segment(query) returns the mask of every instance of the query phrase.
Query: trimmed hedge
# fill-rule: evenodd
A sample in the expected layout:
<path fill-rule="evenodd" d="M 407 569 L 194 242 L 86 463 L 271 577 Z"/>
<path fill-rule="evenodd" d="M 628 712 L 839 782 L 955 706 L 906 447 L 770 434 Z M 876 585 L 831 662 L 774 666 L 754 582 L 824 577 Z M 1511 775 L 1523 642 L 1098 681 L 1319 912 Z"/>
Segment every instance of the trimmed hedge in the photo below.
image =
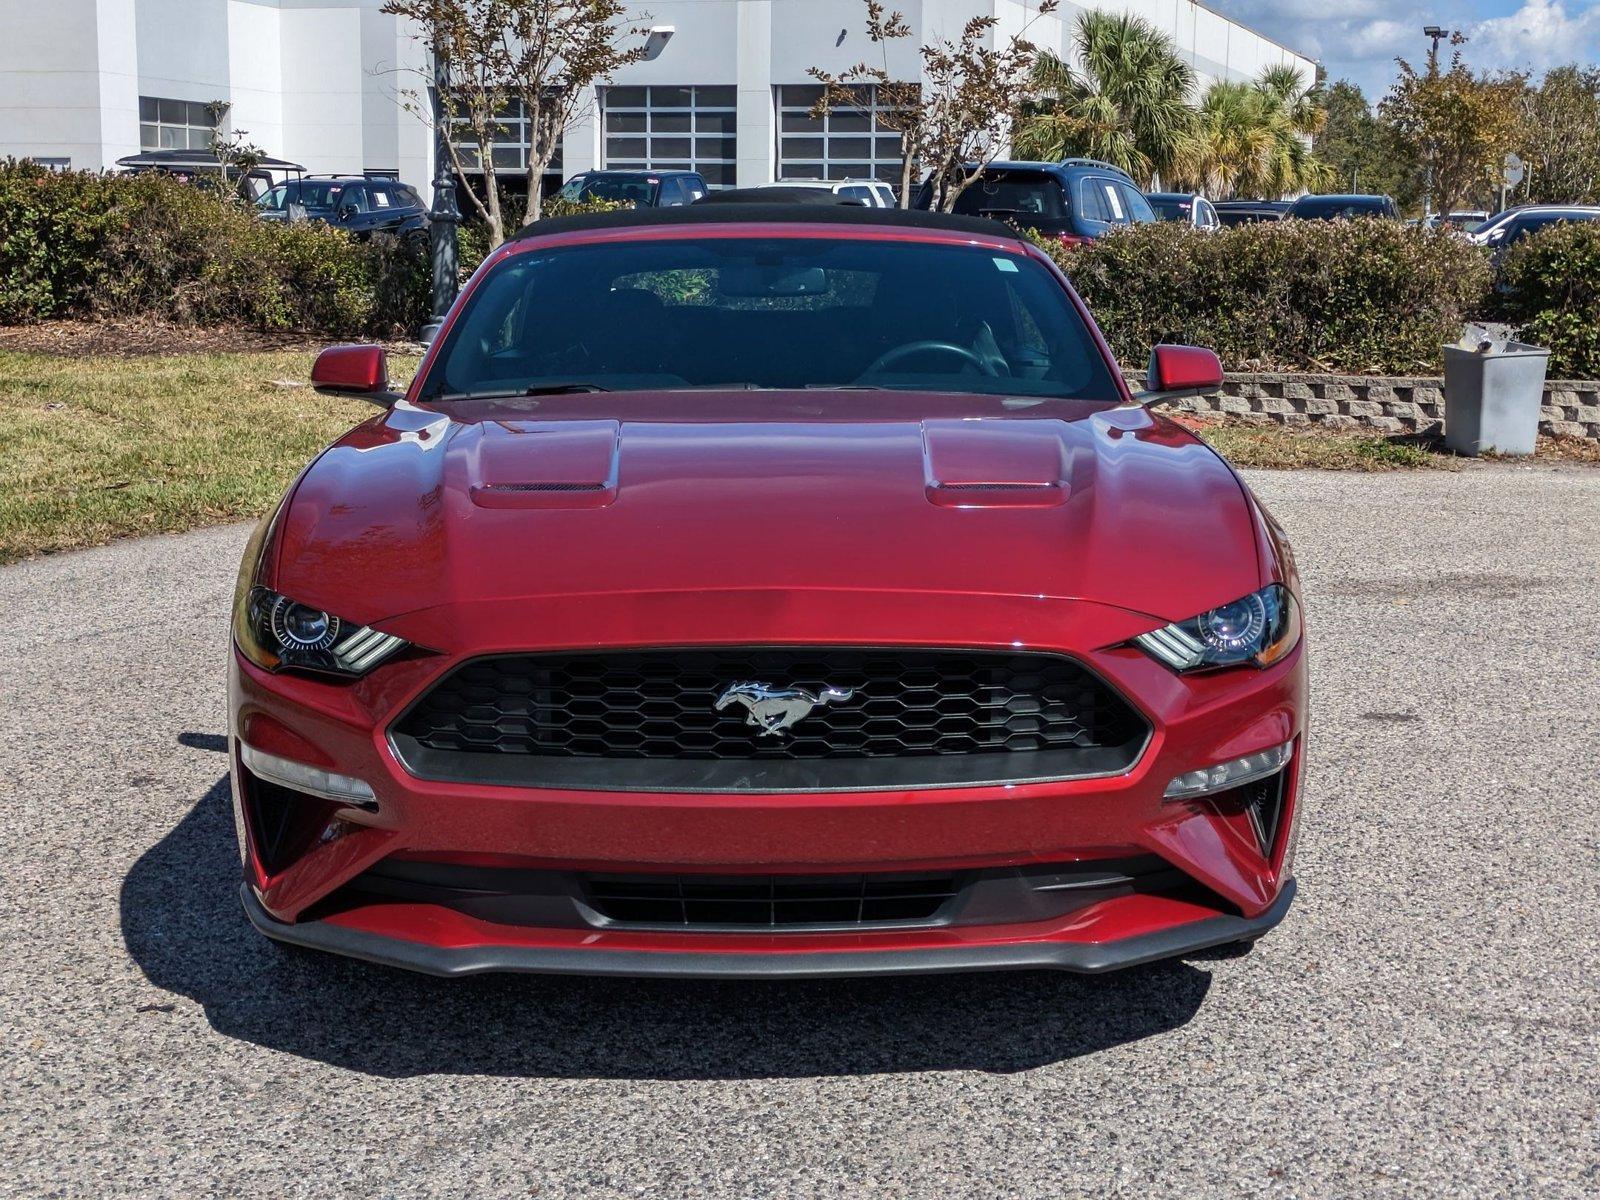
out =
<path fill-rule="evenodd" d="M 55 173 L 28 163 L 0 162 L 0 324 L 70 316 L 124 316 L 154 314 L 183 323 L 202 325 L 240 324 L 270 330 L 300 330 L 338 336 L 385 336 L 414 329 L 426 313 L 427 261 L 419 246 L 379 237 L 363 242 L 332 226 L 311 222 L 288 224 L 264 221 L 232 197 L 157 175 L 114 176 L 80 172 Z"/>
<path fill-rule="evenodd" d="M 1038 239 L 1078 286 L 1125 367 L 1141 370 L 1150 346 L 1163 341 L 1212 345 L 1230 370 L 1291 370 L 1359 374 L 1438 373 L 1441 345 L 1459 338 L 1462 321 L 1492 309 L 1518 327 L 1520 337 L 1552 349 L 1552 377 L 1600 378 L 1600 223 L 1556 226 L 1519 243 L 1507 254 L 1497 289 L 1486 253 L 1455 236 L 1382 221 L 1285 222 L 1253 224 L 1206 235 L 1175 223 L 1136 226 L 1078 248 Z M 428 310 L 429 266 L 423 240 L 377 237 L 363 242 L 328 224 L 266 222 L 229 196 L 162 177 L 56 173 L 26 162 L 0 161 L 0 325 L 71 316 L 153 316 L 193 325 L 235 325 L 342 337 L 389 337 L 417 330 Z M 461 228 L 462 273 L 475 267 L 488 248 L 478 226 Z M 545 215 L 604 210 L 612 204 L 551 201 Z"/>
<path fill-rule="evenodd" d="M 1600 379 L 1600 222 L 1555 224 L 1512 245 L 1502 265 L 1501 314 L 1517 328 L 1517 338 L 1550 349 L 1549 377 L 1560 379 Z"/>
<path fill-rule="evenodd" d="M 1142 371 L 1151 346 L 1164 341 L 1214 347 L 1229 370 L 1288 370 L 1359 374 L 1418 374 L 1441 370 L 1441 345 L 1459 339 L 1462 323 L 1479 308 L 1489 293 L 1492 272 L 1482 251 L 1452 234 L 1409 228 L 1393 221 L 1288 221 L 1250 224 L 1206 234 L 1176 223 L 1133 226 L 1083 246 L 1069 247 L 1041 240 L 1083 296 L 1125 367 Z"/>

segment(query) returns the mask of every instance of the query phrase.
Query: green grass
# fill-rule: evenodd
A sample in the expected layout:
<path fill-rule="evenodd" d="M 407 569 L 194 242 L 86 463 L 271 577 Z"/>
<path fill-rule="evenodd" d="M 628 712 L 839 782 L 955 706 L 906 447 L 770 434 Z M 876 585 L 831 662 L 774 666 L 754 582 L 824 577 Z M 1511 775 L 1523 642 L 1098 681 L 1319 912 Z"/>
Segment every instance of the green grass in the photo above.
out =
<path fill-rule="evenodd" d="M 66 357 L 0 351 L 0 564 L 43 553 L 104 543 L 118 537 L 184 530 L 209 523 L 258 516 L 273 504 L 298 470 L 332 439 L 376 411 L 369 403 L 319 395 L 307 387 L 282 387 L 273 380 L 307 381 L 313 355 L 306 352 L 202 354 L 138 358 Z M 416 360 L 400 359 L 391 362 L 396 377 L 409 377 Z"/>
<path fill-rule="evenodd" d="M 1237 467 L 1371 471 L 1426 468 L 1456 469 L 1455 459 L 1409 442 L 1373 435 L 1329 432 L 1313 429 L 1293 430 L 1277 426 L 1207 423 L 1194 426 L 1194 431 Z"/>
<path fill-rule="evenodd" d="M 376 411 L 368 403 L 318 395 L 306 386 L 281 386 L 277 381 L 307 382 L 313 355 L 306 351 L 203 353 L 140 357 L 77 357 L 0 350 L 0 563 L 135 535 L 179 531 L 214 522 L 255 517 L 270 508 L 297 471 L 325 445 Z M 1236 465 L 1247 467 L 1377 470 L 1455 466 L 1454 459 L 1402 441 L 1377 436 L 1226 423 L 1203 423 L 1197 431 Z M 398 381 L 410 377 L 417 360 L 393 356 L 390 363 Z"/>

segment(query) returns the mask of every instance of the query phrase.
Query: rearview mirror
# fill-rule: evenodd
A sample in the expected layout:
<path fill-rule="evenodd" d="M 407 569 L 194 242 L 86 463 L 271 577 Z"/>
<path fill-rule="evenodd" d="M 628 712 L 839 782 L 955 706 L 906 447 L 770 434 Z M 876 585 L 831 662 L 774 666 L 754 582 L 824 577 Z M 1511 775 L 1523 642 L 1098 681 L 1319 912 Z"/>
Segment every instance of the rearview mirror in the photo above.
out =
<path fill-rule="evenodd" d="M 385 407 L 393 403 L 399 397 L 390 391 L 386 352 L 381 346 L 362 344 L 349 344 L 330 347 L 320 352 L 312 367 L 311 382 L 318 392 L 363 396 Z"/>
<path fill-rule="evenodd" d="M 824 267 L 798 267 L 774 264 L 753 263 L 749 264 L 732 264 L 723 268 L 718 274 L 718 293 L 731 298 L 792 298 L 827 294 L 829 283 Z"/>
<path fill-rule="evenodd" d="M 1209 348 L 1163 344 L 1153 348 L 1149 362 L 1145 391 L 1135 394 L 1134 400 L 1147 407 L 1170 400 L 1215 393 L 1222 388 L 1224 380 L 1223 368 L 1216 354 Z"/>

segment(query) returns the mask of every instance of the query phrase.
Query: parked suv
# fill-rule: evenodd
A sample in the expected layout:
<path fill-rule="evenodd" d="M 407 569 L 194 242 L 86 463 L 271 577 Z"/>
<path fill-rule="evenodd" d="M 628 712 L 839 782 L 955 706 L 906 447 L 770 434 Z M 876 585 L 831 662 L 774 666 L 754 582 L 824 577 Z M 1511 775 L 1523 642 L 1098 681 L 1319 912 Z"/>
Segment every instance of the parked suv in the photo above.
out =
<path fill-rule="evenodd" d="M 420 234 L 428 225 L 427 208 L 414 188 L 398 181 L 360 176 L 307 176 L 275 186 L 257 201 L 258 214 L 264 219 L 288 221 L 298 208 L 306 218 L 336 225 L 363 239 L 375 232 L 403 235 Z"/>
<path fill-rule="evenodd" d="M 1516 208 L 1490 219 L 1473 232 L 1472 237 L 1478 244 L 1501 250 L 1524 237 L 1554 224 L 1600 220 L 1600 206 L 1574 206 L 1540 205 Z"/>
<path fill-rule="evenodd" d="M 1306 195 L 1295 200 L 1285 214 L 1286 218 L 1329 220 L 1345 218 L 1381 218 L 1398 220 L 1400 215 L 1395 202 L 1386 195 L 1350 195 Z"/>
<path fill-rule="evenodd" d="M 1153 223 L 1158 219 L 1153 208 L 1128 175 L 1110 164 L 1088 159 L 1070 159 L 1060 163 L 1034 162 L 998 162 L 990 165 L 978 181 L 968 186 L 956 201 L 955 213 L 989 217 L 1055 236 L 1067 244 L 1079 243 L 1096 238 L 1115 228 L 1134 223 Z M 932 179 L 923 182 L 914 207 L 932 207 Z"/>
<path fill-rule="evenodd" d="M 570 201 L 602 200 L 626 203 L 637 209 L 645 208 L 686 206 L 706 195 L 709 189 L 699 172 L 675 170 L 598 170 L 576 174 L 564 184 L 559 194 L 561 198 Z"/>

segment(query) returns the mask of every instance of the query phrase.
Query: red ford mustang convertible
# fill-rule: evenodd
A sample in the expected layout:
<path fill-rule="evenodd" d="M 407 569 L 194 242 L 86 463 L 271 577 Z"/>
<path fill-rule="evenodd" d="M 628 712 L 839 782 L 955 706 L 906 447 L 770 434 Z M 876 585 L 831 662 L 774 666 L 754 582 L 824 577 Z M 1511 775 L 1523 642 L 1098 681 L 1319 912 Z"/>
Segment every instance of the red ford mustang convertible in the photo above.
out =
<path fill-rule="evenodd" d="M 1284 534 L 1226 463 L 1149 404 L 1221 382 L 1214 354 L 1157 346 L 1146 392 L 1131 394 L 1082 302 L 1045 255 L 993 221 L 843 207 L 731 204 L 547 220 L 498 249 L 472 278 L 403 397 L 389 392 L 383 351 L 362 345 L 325 350 L 313 373 L 320 388 L 369 395 L 384 407 L 309 465 L 247 546 L 235 607 L 230 689 L 233 786 L 248 916 L 269 938 L 438 974 L 508 971 L 704 976 L 819 976 L 1021 968 L 1102 971 L 1260 937 L 1289 907 L 1308 692 L 1298 582 Z"/>

